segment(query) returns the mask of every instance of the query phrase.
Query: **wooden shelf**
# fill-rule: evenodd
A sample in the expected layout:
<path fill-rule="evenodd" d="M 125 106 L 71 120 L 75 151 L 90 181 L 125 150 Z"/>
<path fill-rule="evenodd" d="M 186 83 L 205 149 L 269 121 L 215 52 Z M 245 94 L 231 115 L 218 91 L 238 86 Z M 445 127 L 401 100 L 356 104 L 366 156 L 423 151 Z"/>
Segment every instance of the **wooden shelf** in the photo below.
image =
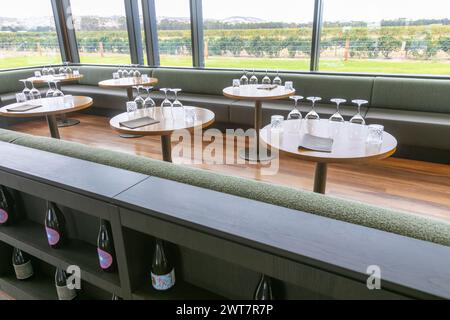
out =
<path fill-rule="evenodd" d="M 106 291 L 118 294 L 120 294 L 121 290 L 119 277 L 117 273 L 112 274 L 103 272 L 99 267 L 96 247 L 85 242 L 77 240 L 70 240 L 62 249 L 52 249 L 48 244 L 43 226 L 30 221 L 23 221 L 15 226 L 0 228 L 0 240 L 14 247 L 16 247 L 45 262 L 56 267 L 65 268 L 71 265 L 76 265 L 80 267 L 82 272 L 81 276 L 82 280 L 90 283 Z M 9 290 L 4 291 L 9 292 Z"/>
<path fill-rule="evenodd" d="M 185 282 L 177 283 L 177 285 L 168 292 L 159 292 L 153 289 L 149 281 L 148 284 L 140 288 L 133 293 L 133 299 L 138 300 L 225 300 L 227 299 L 211 292 Z"/>
<path fill-rule="evenodd" d="M 41 275 L 35 274 L 33 278 L 25 281 L 20 281 L 15 278 L 15 276 L 10 276 L 0 277 L 0 290 L 7 292 L 8 295 L 15 299 L 20 300 L 57 300 L 57 295 L 56 290 L 54 286 L 54 281 L 49 277 L 45 277 Z"/>

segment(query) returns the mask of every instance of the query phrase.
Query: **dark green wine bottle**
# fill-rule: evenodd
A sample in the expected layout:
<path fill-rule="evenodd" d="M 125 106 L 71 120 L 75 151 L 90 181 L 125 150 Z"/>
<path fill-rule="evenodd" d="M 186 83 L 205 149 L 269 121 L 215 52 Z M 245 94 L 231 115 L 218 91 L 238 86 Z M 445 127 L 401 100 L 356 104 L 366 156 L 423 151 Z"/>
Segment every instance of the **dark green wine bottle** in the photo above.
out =
<path fill-rule="evenodd" d="M 14 199 L 10 193 L 4 186 L 0 186 L 0 226 L 6 226 L 10 225 L 14 223 L 16 219 L 16 207 L 14 203 Z"/>
<path fill-rule="evenodd" d="M 254 296 L 254 300 L 274 300 L 273 294 L 272 292 L 271 279 L 265 275 L 262 275 L 261 279 L 255 292 Z"/>
<path fill-rule="evenodd" d="M 29 257 L 25 253 L 20 250 L 16 248 L 15 248 L 13 252 L 12 261 L 16 276 L 17 279 L 23 281 L 23 280 L 27 280 L 33 277 L 34 273 L 32 263 Z"/>
<path fill-rule="evenodd" d="M 170 262 L 165 252 L 164 244 L 162 240 L 156 240 L 156 244 L 152 266 L 151 276 L 152 280 L 152 285 L 155 290 L 162 291 L 166 291 L 170 290 L 174 286 L 176 282 L 175 275 L 175 270 L 173 266 Z"/>

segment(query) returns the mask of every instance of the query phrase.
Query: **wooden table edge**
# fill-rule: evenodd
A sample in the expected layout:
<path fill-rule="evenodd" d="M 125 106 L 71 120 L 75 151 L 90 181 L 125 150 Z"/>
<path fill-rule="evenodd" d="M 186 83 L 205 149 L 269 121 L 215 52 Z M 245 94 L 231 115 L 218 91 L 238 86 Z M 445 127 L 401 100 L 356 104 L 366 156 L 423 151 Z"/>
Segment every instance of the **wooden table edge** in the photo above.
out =
<path fill-rule="evenodd" d="M 72 113 L 86 109 L 92 106 L 93 104 L 93 100 L 91 97 L 79 96 L 74 96 L 74 98 L 77 97 L 81 97 L 88 98 L 88 102 L 85 103 L 79 106 L 73 108 L 54 111 L 49 112 L 37 113 L 39 112 L 34 113 L 30 113 L 22 112 L 24 113 L 16 112 L 2 112 L 0 108 L 0 116 L 10 118 L 28 118 L 39 117 L 57 115 Z M 5 106 L 1 108 L 6 108 L 9 106 Z"/>
<path fill-rule="evenodd" d="M 156 85 L 159 83 L 159 79 L 155 78 L 150 78 L 150 81 L 147 83 L 143 84 L 123 85 L 118 85 L 106 84 L 103 82 L 114 80 L 114 79 L 103 80 L 98 83 L 98 85 L 100 88 L 119 89 L 125 89 L 130 88 L 136 86 L 151 86 Z"/>
<path fill-rule="evenodd" d="M 246 101 L 269 101 L 280 100 L 288 98 L 295 95 L 296 94 L 296 90 L 294 88 L 293 92 L 292 92 L 288 94 L 271 97 L 248 97 L 238 96 L 225 92 L 226 89 L 230 88 L 232 87 L 230 87 L 223 89 L 223 95 L 228 98 L 237 100 Z"/>

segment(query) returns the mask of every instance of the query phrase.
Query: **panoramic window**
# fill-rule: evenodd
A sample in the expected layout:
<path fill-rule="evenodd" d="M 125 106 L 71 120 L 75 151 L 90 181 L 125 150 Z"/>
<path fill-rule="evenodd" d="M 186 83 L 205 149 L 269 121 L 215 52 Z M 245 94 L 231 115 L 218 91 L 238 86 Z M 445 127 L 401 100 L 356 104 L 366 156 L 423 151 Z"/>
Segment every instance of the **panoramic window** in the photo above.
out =
<path fill-rule="evenodd" d="M 123 0 L 95 0 L 95 6 L 92 0 L 71 0 L 71 4 L 73 17 L 81 63 L 108 64 L 130 64 L 131 62 L 129 43 L 126 18 L 125 5 Z"/>
<path fill-rule="evenodd" d="M 61 59 L 59 45 L 55 28 L 55 22 L 50 0 L 39 0 L 35 1 L 23 0 L 16 0 L 5 5 L 2 5 L 0 12 L 0 69 L 8 69 L 12 68 L 60 63 Z"/>
<path fill-rule="evenodd" d="M 155 0 L 157 20 L 158 22 L 158 37 L 160 57 L 160 64 L 163 66 L 192 66 L 192 54 L 190 10 L 189 0 Z"/>
<path fill-rule="evenodd" d="M 203 5 L 205 48 L 205 63 L 207 67 L 230 68 L 244 68 L 292 70 L 309 70 L 310 62 L 313 17 L 314 11 L 314 0 L 279 0 L 274 3 L 269 1 L 247 0 L 231 0 L 227 1 L 217 0 L 204 0 Z"/>
<path fill-rule="evenodd" d="M 388 0 L 369 1 L 349 0 L 325 0 L 321 46 L 320 71 L 375 73 L 437 74 L 446 75 L 450 74 L 450 2 L 446 0 L 429 0 L 425 2 L 420 1 L 398 0 L 394 1 Z"/>

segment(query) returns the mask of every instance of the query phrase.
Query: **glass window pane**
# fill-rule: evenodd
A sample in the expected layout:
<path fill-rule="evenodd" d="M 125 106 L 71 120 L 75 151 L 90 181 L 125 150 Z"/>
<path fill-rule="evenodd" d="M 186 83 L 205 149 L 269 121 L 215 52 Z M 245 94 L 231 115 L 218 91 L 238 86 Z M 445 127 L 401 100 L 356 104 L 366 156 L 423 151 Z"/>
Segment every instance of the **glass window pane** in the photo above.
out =
<path fill-rule="evenodd" d="M 129 43 L 126 19 L 125 5 L 123 0 L 71 0 L 71 4 L 73 17 L 81 63 L 108 64 L 130 64 L 131 62 Z"/>
<path fill-rule="evenodd" d="M 231 68 L 246 68 L 292 70 L 309 70 L 311 49 L 312 25 L 314 10 L 314 0 L 278 0 L 274 2 L 270 1 L 250 0 L 204 0 L 203 5 L 206 67 Z"/>
<path fill-rule="evenodd" d="M 191 28 L 190 17 L 190 9 L 189 0 L 155 0 L 156 12 L 158 23 L 158 37 L 161 65 L 164 66 L 181 66 L 188 67 L 193 65 L 192 58 Z"/>
<path fill-rule="evenodd" d="M 37 0 L 33 1 L 25 0 L 14 0 L 7 3 L 3 3 L 0 12 L 0 69 L 8 69 L 12 68 L 61 63 L 61 58 L 59 45 L 55 28 L 55 22 L 50 0 Z"/>
<path fill-rule="evenodd" d="M 413 1 L 407 0 L 383 0 L 371 1 L 349 0 L 326 0 L 324 8 L 324 22 L 321 40 L 321 56 L 319 68 L 324 71 L 401 74 L 435 74 L 450 75 L 450 53 L 449 49 L 450 37 L 450 1 L 446 0 Z"/>

